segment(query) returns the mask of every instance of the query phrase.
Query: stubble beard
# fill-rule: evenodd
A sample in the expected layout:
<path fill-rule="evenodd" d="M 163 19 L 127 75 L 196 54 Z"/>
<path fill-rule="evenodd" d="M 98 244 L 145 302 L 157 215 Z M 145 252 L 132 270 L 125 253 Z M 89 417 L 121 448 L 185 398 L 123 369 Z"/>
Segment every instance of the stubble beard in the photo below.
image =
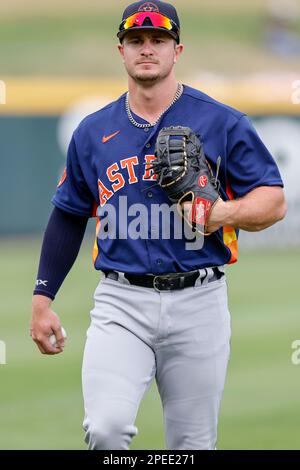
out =
<path fill-rule="evenodd" d="M 131 77 L 133 78 L 133 79 L 137 84 L 146 86 L 146 85 L 150 86 L 157 83 L 161 81 L 161 76 L 158 74 L 150 76 L 146 76 L 137 74 Z"/>
<path fill-rule="evenodd" d="M 160 82 L 169 76 L 169 75 L 171 71 L 167 71 L 158 73 L 151 73 L 147 72 L 143 73 L 136 73 L 133 71 L 127 70 L 127 71 L 129 75 L 137 84 L 145 86 L 152 86 Z"/>

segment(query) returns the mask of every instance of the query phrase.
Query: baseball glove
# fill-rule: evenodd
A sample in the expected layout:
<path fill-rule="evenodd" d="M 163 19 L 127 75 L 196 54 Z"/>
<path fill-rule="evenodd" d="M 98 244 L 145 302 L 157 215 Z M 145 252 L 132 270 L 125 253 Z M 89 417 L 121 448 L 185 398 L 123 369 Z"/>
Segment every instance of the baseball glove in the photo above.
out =
<path fill-rule="evenodd" d="M 158 183 L 166 192 L 169 198 L 173 203 L 177 203 L 177 208 L 180 214 L 184 218 L 194 231 L 204 235 L 210 235 L 207 231 L 207 223 L 212 209 L 220 197 L 219 192 L 220 184 L 218 180 L 218 174 L 221 161 L 221 157 L 218 157 L 216 175 L 214 176 L 204 153 L 203 145 L 195 133 L 189 127 L 171 127 L 163 128 L 159 133 L 156 144 L 155 153 L 156 158 L 152 163 L 152 168 L 156 176 Z"/>

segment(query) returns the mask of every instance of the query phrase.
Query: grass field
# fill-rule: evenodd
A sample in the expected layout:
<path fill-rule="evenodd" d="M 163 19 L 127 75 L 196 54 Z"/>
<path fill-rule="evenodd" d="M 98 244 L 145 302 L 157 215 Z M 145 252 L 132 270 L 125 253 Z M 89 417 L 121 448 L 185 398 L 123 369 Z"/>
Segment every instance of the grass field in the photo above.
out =
<path fill-rule="evenodd" d="M 122 0 L 115 2 L 103 2 L 92 0 L 73 2 L 69 0 L 54 1 L 20 0 L 5 0 L 1 5 L 0 28 L 1 79 L 10 75 L 29 76 L 74 77 L 83 76 L 118 77 L 124 74 L 115 46 L 117 42 L 116 34 L 124 7 L 130 2 Z M 269 70 L 281 71 L 300 68 L 299 57 L 284 60 L 264 48 L 263 41 L 267 12 L 267 1 L 207 0 L 199 2 L 195 0 L 174 0 L 174 4 L 179 10 L 182 26 L 182 39 L 186 46 L 184 57 L 177 65 L 179 76 L 185 78 L 196 77 L 202 70 L 232 75 Z M 294 28 L 300 32 L 300 19 Z"/>
<path fill-rule="evenodd" d="M 87 238 L 75 266 L 63 286 L 54 305 L 69 335 L 67 346 L 62 355 L 51 357 L 41 355 L 29 336 L 29 326 L 31 295 L 39 254 L 40 240 L 13 239 L 0 241 L 0 283 L 1 287 L 0 314 L 0 340 L 5 341 L 7 349 L 7 365 L 0 365 L 0 449 L 85 449 L 81 424 L 83 416 L 81 390 L 81 360 L 92 301 L 92 296 L 99 275 L 91 267 L 91 241 Z M 291 364 L 292 342 L 300 337 L 299 324 L 299 292 L 298 269 L 300 249 L 286 252 L 252 253 L 241 253 L 239 263 L 227 269 L 229 286 L 233 336 L 231 358 L 220 418 L 218 449 L 299 449 L 299 389 L 300 367 Z M 151 389 L 142 402 L 137 421 L 139 434 L 133 441 L 131 449 L 164 449 L 164 441 L 161 406 L 154 383 Z"/>

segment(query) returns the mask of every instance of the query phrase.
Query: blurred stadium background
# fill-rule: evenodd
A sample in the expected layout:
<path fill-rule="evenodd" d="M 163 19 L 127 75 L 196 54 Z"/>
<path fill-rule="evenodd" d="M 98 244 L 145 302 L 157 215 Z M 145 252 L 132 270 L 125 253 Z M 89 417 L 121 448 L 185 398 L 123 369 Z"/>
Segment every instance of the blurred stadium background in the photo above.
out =
<path fill-rule="evenodd" d="M 87 234 L 79 257 L 53 305 L 70 337 L 63 355 L 55 357 L 41 356 L 29 336 L 31 294 L 35 278 L 43 229 L 51 209 L 50 200 L 64 165 L 66 149 L 71 132 L 82 117 L 115 98 L 126 90 L 126 78 L 115 48 L 117 27 L 127 1 L 65 0 L 2 0 L 0 8 L 0 110 L 0 339 L 6 346 L 6 361 L 0 357 L 0 449 L 85 449 L 81 427 L 83 415 L 81 388 L 81 361 L 92 298 L 99 274 L 92 269 L 93 220 Z M 299 276 L 296 271 L 300 260 L 299 174 L 300 157 L 300 0 L 188 0 L 174 0 L 182 21 L 182 40 L 186 47 L 184 56 L 178 65 L 178 77 L 183 82 L 199 88 L 218 99 L 249 113 L 263 139 L 274 155 L 283 174 L 290 212 L 284 222 L 260 234 L 241 234 L 239 263 L 227 269 L 232 319 L 232 352 L 220 418 L 218 449 L 299 449 L 299 391 L 300 367 L 291 362 L 293 340 L 299 339 Z M 162 412 L 155 383 L 142 402 L 137 419 L 139 434 L 132 443 L 131 449 L 164 449 Z"/>

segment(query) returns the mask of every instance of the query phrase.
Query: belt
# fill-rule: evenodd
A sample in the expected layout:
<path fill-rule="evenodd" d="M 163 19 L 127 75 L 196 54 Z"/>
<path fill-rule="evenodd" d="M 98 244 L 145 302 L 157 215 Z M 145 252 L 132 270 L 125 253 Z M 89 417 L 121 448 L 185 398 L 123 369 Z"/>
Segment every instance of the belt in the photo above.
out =
<path fill-rule="evenodd" d="M 208 276 L 208 269 L 197 270 L 184 273 L 174 273 L 158 275 L 148 274 L 143 275 L 124 273 L 119 273 L 116 271 L 103 271 L 103 272 L 107 278 L 117 281 L 121 279 L 121 276 L 125 278 L 131 284 L 142 287 L 153 288 L 159 292 L 164 291 L 180 290 L 186 287 L 193 287 L 201 274 L 204 273 L 200 279 L 201 284 L 203 284 L 205 280 L 209 283 L 220 279 L 224 274 L 218 267 L 209 268 L 212 275 Z"/>

